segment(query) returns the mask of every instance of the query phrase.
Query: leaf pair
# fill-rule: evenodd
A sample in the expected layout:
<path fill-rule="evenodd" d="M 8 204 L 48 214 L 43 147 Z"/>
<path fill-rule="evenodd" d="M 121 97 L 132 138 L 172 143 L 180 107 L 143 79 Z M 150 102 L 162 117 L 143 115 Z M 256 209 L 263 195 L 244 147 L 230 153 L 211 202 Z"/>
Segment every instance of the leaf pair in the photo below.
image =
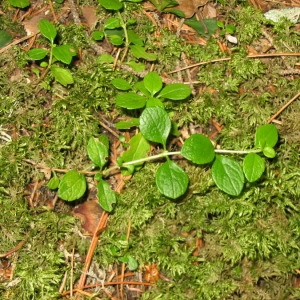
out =
<path fill-rule="evenodd" d="M 69 70 L 60 67 L 52 64 L 52 56 L 57 60 L 61 62 L 66 64 L 70 64 L 73 58 L 73 57 L 77 55 L 76 50 L 70 45 L 65 45 L 57 46 L 54 42 L 57 35 L 57 31 L 55 26 L 47 20 L 41 20 L 38 25 L 39 28 L 42 35 L 50 41 L 50 50 L 39 48 L 35 48 L 28 51 L 29 57 L 34 60 L 42 60 L 49 54 L 50 58 L 49 59 L 49 63 L 43 62 L 41 66 L 50 68 L 52 74 L 56 80 L 60 83 L 65 86 L 74 82 L 72 75 Z"/>
<path fill-rule="evenodd" d="M 122 79 L 115 79 L 111 82 L 115 88 L 120 90 L 127 91 L 133 89 L 133 92 L 121 93 L 116 97 L 116 104 L 121 107 L 132 110 L 133 109 L 139 109 L 145 107 L 145 106 L 150 107 L 155 106 L 164 107 L 163 102 L 165 99 L 174 100 L 184 100 L 191 94 L 191 90 L 189 86 L 180 83 L 176 83 L 168 85 L 163 88 L 163 83 L 161 77 L 155 72 L 149 72 L 144 78 L 142 82 L 139 82 L 132 87 L 126 80 Z"/>

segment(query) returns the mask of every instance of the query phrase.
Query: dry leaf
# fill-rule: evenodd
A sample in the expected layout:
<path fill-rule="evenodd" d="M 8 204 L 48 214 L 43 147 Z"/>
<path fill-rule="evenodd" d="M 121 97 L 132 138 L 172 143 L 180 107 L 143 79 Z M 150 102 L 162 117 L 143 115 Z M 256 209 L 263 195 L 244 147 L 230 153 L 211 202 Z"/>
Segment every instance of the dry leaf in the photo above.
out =
<path fill-rule="evenodd" d="M 87 24 L 90 29 L 94 29 L 95 26 L 98 21 L 98 16 L 96 14 L 96 9 L 93 7 L 88 6 L 84 6 L 81 8 L 82 14 Z"/>
<path fill-rule="evenodd" d="M 197 11 L 200 6 L 204 6 L 208 1 L 209 0 L 178 0 L 176 1 L 180 4 L 171 8 L 174 9 L 182 11 L 185 15 L 186 18 L 191 18 Z"/>
<path fill-rule="evenodd" d="M 76 216 L 80 219 L 82 223 L 82 227 L 85 231 L 91 235 L 93 235 L 96 229 L 100 219 L 103 211 L 99 204 L 97 200 L 91 200 L 83 203 L 79 205 L 74 208 L 73 213 Z"/>

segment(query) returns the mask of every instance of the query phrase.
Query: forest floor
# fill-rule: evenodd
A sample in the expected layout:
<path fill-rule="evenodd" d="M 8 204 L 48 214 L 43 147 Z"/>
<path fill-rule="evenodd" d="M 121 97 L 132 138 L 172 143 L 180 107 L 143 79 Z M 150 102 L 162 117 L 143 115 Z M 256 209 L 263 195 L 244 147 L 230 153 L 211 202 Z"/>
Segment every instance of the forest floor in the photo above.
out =
<path fill-rule="evenodd" d="M 0 171 L 0 291 L 1 299 L 224 299 L 300 299 L 300 163 L 300 51 L 300 1 L 232 0 L 226 1 L 190 0 L 180 1 L 178 6 L 171 0 L 136 1 L 103 0 L 69 1 L 3 0 L 0 5 Z M 265 124 L 273 124 L 279 135 L 267 153 L 257 155 L 262 163 L 261 177 L 254 181 L 242 178 L 240 189 L 236 193 L 236 174 L 230 167 L 233 160 L 242 171 L 245 148 L 256 151 L 256 129 Z M 198 163 L 211 154 L 208 150 L 199 158 L 197 153 L 180 152 L 192 136 L 200 138 L 214 147 L 212 158 Z M 214 175 L 214 165 L 223 156 L 229 164 L 227 180 Z M 269 15 L 275 9 L 284 16 L 277 19 Z M 158 117 L 146 116 L 149 111 L 162 113 Z M 224 156 L 214 155 L 228 149 Z M 191 154 L 193 162 L 185 160 Z M 134 161 L 142 158 L 143 165 Z M 170 127 L 167 133 L 164 126 Z"/>

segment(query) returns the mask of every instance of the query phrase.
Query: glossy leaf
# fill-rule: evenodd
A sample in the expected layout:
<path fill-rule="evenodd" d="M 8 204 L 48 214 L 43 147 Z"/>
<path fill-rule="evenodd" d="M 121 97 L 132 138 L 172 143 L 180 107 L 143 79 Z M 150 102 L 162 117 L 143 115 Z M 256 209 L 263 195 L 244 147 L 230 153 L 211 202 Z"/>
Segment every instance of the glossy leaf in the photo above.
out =
<path fill-rule="evenodd" d="M 131 120 L 127 121 L 121 121 L 115 124 L 115 127 L 118 129 L 129 129 L 136 126 L 139 126 L 139 119 L 137 118 L 132 118 Z"/>
<path fill-rule="evenodd" d="M 187 174 L 176 164 L 172 160 L 167 160 L 164 164 L 159 167 L 156 174 L 156 184 L 160 192 L 164 195 L 172 199 L 175 199 L 183 195 L 186 191 L 188 186 L 189 180 Z"/>
<path fill-rule="evenodd" d="M 48 188 L 52 190 L 54 190 L 58 188 L 60 183 L 60 181 L 58 177 L 57 176 L 53 176 L 49 181 L 47 185 Z"/>
<path fill-rule="evenodd" d="M 113 204 L 117 203 L 116 202 L 116 196 L 114 191 L 112 191 L 110 185 L 105 181 L 101 178 L 98 183 L 97 186 L 98 191 L 97 196 L 98 200 L 100 205 L 105 211 L 110 212 L 113 210 Z"/>
<path fill-rule="evenodd" d="M 104 28 L 107 29 L 112 29 L 119 28 L 121 27 L 120 20 L 121 19 L 115 18 L 112 17 L 105 21 Z"/>
<path fill-rule="evenodd" d="M 168 137 L 171 129 L 171 122 L 169 117 L 165 110 L 159 107 L 152 107 L 144 109 L 140 117 L 140 129 L 143 135 L 147 140 L 163 144 L 165 146 Z"/>
<path fill-rule="evenodd" d="M 160 76 L 155 72 L 149 72 L 144 78 L 144 85 L 146 89 L 150 92 L 152 96 L 162 89 L 162 80 Z"/>
<path fill-rule="evenodd" d="M 241 167 L 235 160 L 225 157 L 217 155 L 215 160 L 212 166 L 212 176 L 214 181 L 218 187 L 220 189 L 230 195 L 234 196 L 238 196 L 241 192 L 243 188 L 244 184 L 244 176 L 243 171 Z"/>
<path fill-rule="evenodd" d="M 265 169 L 265 162 L 263 158 L 262 158 L 258 155 L 254 153 L 250 153 L 245 156 L 245 157 L 243 161 L 243 169 L 246 179 L 250 182 L 254 182 L 258 180 L 262 175 Z"/>
<path fill-rule="evenodd" d="M 148 152 L 150 151 L 150 145 L 146 139 L 145 139 L 141 133 L 138 133 L 130 139 L 129 143 L 130 145 L 130 149 L 124 152 L 122 156 L 123 162 L 127 162 L 140 159 L 146 157 Z"/>
<path fill-rule="evenodd" d="M 105 9 L 109 10 L 113 10 L 117 11 L 123 8 L 123 4 L 120 1 L 116 0 L 98 0 L 98 1 Z"/>
<path fill-rule="evenodd" d="M 89 140 L 87 147 L 87 150 L 89 158 L 91 159 L 93 163 L 101 169 L 102 169 L 107 162 L 108 152 L 108 147 L 104 144 L 93 137 L 92 136 Z"/>
<path fill-rule="evenodd" d="M 31 59 L 36 60 L 40 60 L 45 58 L 48 53 L 48 50 L 43 49 L 39 48 L 36 48 L 32 49 L 28 51 L 28 55 Z"/>
<path fill-rule="evenodd" d="M 130 90 L 132 88 L 130 84 L 126 80 L 117 78 L 115 80 L 114 78 L 111 82 L 114 87 L 120 90 L 125 90 L 123 91 Z"/>
<path fill-rule="evenodd" d="M 215 157 L 214 147 L 213 146 L 211 142 L 208 138 L 201 134 L 193 134 L 185 141 L 183 146 L 181 150 L 181 154 L 187 159 L 197 164 L 206 164 L 212 162 Z"/>
<path fill-rule="evenodd" d="M 61 45 L 63 46 L 58 46 L 53 48 L 53 54 L 56 59 L 66 64 L 70 64 L 72 60 L 73 57 L 77 55 L 76 51 L 73 46 L 69 45 Z"/>
<path fill-rule="evenodd" d="M 136 57 L 137 58 L 142 58 L 148 61 L 153 61 L 157 59 L 157 56 L 155 54 L 149 53 L 146 52 L 145 48 L 139 45 L 131 45 L 130 47 L 132 55 Z"/>
<path fill-rule="evenodd" d="M 275 150 L 271 147 L 264 147 L 263 149 L 263 153 L 266 157 L 271 158 L 273 158 L 277 155 L 276 154 Z"/>
<path fill-rule="evenodd" d="M 179 83 L 175 83 L 173 84 L 172 84 L 165 86 L 159 94 L 158 97 L 174 100 L 182 100 L 188 97 L 191 93 L 191 88 L 188 86 L 184 84 Z"/>
<path fill-rule="evenodd" d="M 58 196 L 62 199 L 68 201 L 73 201 L 78 199 L 83 196 L 86 190 L 86 181 L 84 176 L 76 171 L 72 170 L 67 173 L 62 177 L 59 185 Z"/>
<path fill-rule="evenodd" d="M 69 84 L 75 83 L 74 82 L 73 77 L 70 71 L 66 69 L 58 67 L 54 65 L 52 67 L 51 65 L 51 70 L 52 74 L 58 82 L 65 86 L 66 86 Z"/>
<path fill-rule="evenodd" d="M 56 36 L 57 35 L 57 31 L 55 27 L 52 23 L 47 20 L 44 19 L 39 22 L 38 27 L 42 35 L 48 39 L 51 43 L 53 43 Z"/>
<path fill-rule="evenodd" d="M 142 96 L 132 92 L 128 92 L 130 93 L 125 93 L 117 95 L 116 100 L 116 105 L 117 105 L 124 108 L 131 109 L 138 109 L 144 107 L 146 103 L 146 98 Z"/>
<path fill-rule="evenodd" d="M 30 0 L 9 0 L 9 4 L 15 7 L 21 8 L 22 9 L 28 7 L 30 4 Z"/>
<path fill-rule="evenodd" d="M 257 128 L 255 136 L 255 147 L 258 148 L 262 149 L 266 147 L 270 147 L 272 148 L 277 144 L 278 138 L 278 132 L 276 127 L 272 124 L 264 124 L 266 125 L 261 125 L 261 126 Z"/>

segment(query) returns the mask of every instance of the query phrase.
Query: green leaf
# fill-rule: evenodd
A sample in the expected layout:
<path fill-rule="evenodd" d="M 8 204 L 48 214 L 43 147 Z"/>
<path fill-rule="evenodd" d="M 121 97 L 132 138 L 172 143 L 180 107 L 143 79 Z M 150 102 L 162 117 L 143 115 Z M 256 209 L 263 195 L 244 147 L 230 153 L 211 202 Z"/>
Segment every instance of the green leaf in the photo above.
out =
<path fill-rule="evenodd" d="M 127 121 L 121 121 L 115 124 L 115 127 L 118 129 L 129 129 L 133 127 L 139 126 L 139 119 L 137 118 L 132 118 L 131 120 Z"/>
<path fill-rule="evenodd" d="M 84 176 L 76 171 L 72 170 L 67 173 L 62 177 L 59 185 L 58 196 L 62 199 L 68 201 L 73 201 L 78 199 L 82 197 L 84 194 L 86 190 L 86 181 Z"/>
<path fill-rule="evenodd" d="M 123 8 L 123 4 L 120 1 L 116 0 L 98 0 L 98 1 L 105 9 L 109 10 L 113 10 L 117 11 Z"/>
<path fill-rule="evenodd" d="M 245 157 L 243 161 L 243 169 L 246 179 L 250 182 L 254 182 L 258 180 L 262 175 L 265 169 L 265 162 L 263 158 L 262 158 L 258 155 L 254 153 L 250 153 L 245 156 Z"/>
<path fill-rule="evenodd" d="M 171 122 L 169 117 L 165 110 L 159 107 L 151 107 L 144 109 L 140 117 L 140 128 L 141 132 L 146 139 L 153 142 L 161 143 L 165 147 L 167 139 L 169 135 L 171 128 Z"/>
<path fill-rule="evenodd" d="M 179 83 L 175 83 L 165 86 L 163 89 L 159 94 L 158 97 L 165 98 L 173 100 L 182 100 L 188 97 L 191 93 L 191 88 L 188 86 L 184 84 Z"/>
<path fill-rule="evenodd" d="M 13 40 L 13 36 L 5 31 L 4 30 L 0 30 L 0 48 L 1 48 L 8 44 Z"/>
<path fill-rule="evenodd" d="M 93 137 L 92 136 L 89 140 L 87 147 L 87 150 L 89 158 L 91 159 L 93 163 L 101 169 L 102 169 L 105 164 L 107 163 L 108 151 L 108 147 L 104 144 Z"/>
<path fill-rule="evenodd" d="M 140 159 L 146 157 L 148 152 L 150 151 L 150 145 L 146 139 L 145 139 L 141 133 L 138 133 L 130 139 L 129 143 L 130 145 L 130 149 L 124 152 L 122 156 L 123 162 L 127 162 Z"/>
<path fill-rule="evenodd" d="M 74 82 L 72 75 L 69 70 L 55 66 L 54 64 L 52 67 L 51 65 L 51 72 L 52 74 L 58 82 L 65 86 L 66 86 L 69 84 L 75 83 Z"/>
<path fill-rule="evenodd" d="M 146 89 L 143 81 L 140 81 L 134 84 L 134 89 L 135 89 L 139 91 L 143 94 L 148 98 L 149 97 L 151 97 L 151 95 L 147 89 Z"/>
<path fill-rule="evenodd" d="M 145 64 L 141 63 L 138 63 L 134 61 L 130 61 L 126 63 L 129 66 L 135 71 L 137 72 L 141 72 L 145 70 Z"/>
<path fill-rule="evenodd" d="M 116 105 L 117 105 L 124 108 L 131 109 L 138 109 L 144 107 L 146 103 L 147 99 L 144 97 L 135 93 L 131 92 L 127 93 L 125 93 L 117 95 L 116 100 Z"/>
<path fill-rule="evenodd" d="M 56 175 L 50 179 L 47 185 L 48 188 L 52 190 L 54 190 L 58 188 L 60 183 L 60 180 L 59 179 Z"/>
<path fill-rule="evenodd" d="M 63 46 L 58 46 L 53 48 L 53 54 L 56 59 L 66 64 L 70 64 L 72 60 L 73 56 L 75 56 L 77 55 L 76 51 L 73 46 L 69 45 L 61 45 Z"/>
<path fill-rule="evenodd" d="M 109 54 L 105 53 L 106 54 L 103 54 L 99 56 L 97 61 L 102 64 L 105 63 L 106 63 L 110 64 L 114 62 L 114 58 Z"/>
<path fill-rule="evenodd" d="M 164 195 L 172 199 L 175 199 L 183 195 L 186 191 L 188 186 L 189 180 L 187 174 L 176 164 L 172 160 L 167 160 L 164 164 L 159 167 L 156 174 L 156 184 L 160 192 Z"/>
<path fill-rule="evenodd" d="M 197 164 L 206 164 L 212 162 L 215 157 L 215 153 L 214 148 L 211 142 L 208 138 L 201 134 L 193 134 L 185 141 L 183 146 L 181 150 L 181 154 L 187 159 Z"/>
<path fill-rule="evenodd" d="M 115 192 L 111 190 L 110 186 L 107 182 L 102 179 L 100 179 L 97 185 L 98 192 L 97 195 L 98 201 L 100 205 L 105 211 L 110 212 L 113 210 L 113 204 L 117 203 L 116 202 L 116 197 Z"/>
<path fill-rule="evenodd" d="M 277 143 L 278 139 L 278 132 L 276 127 L 272 124 L 264 124 L 266 125 L 261 125 L 261 126 L 257 128 L 255 136 L 255 147 L 257 148 L 264 149 L 265 147 L 269 147 L 273 148 Z"/>
<path fill-rule="evenodd" d="M 153 97 L 158 91 L 160 91 L 162 88 L 162 80 L 160 76 L 155 72 L 150 72 L 143 78 L 145 88 L 150 92 Z"/>
<path fill-rule="evenodd" d="M 92 34 L 92 38 L 97 41 L 101 41 L 103 40 L 105 36 L 104 31 L 94 31 Z"/>
<path fill-rule="evenodd" d="M 120 20 L 120 19 L 112 17 L 105 21 L 104 26 L 105 29 L 112 29 L 119 28 L 121 27 Z"/>
<path fill-rule="evenodd" d="M 127 256 L 119 257 L 119 261 L 120 261 L 127 264 L 128 265 L 128 269 L 132 271 L 137 269 L 138 265 L 138 262 L 130 255 L 125 255 Z"/>
<path fill-rule="evenodd" d="M 143 41 L 138 34 L 137 34 L 132 30 L 128 30 L 127 32 L 128 38 L 128 42 L 132 44 L 143 46 L 144 42 Z M 128 27 L 128 24 L 127 25 Z"/>
<path fill-rule="evenodd" d="M 271 158 L 273 158 L 277 155 L 276 154 L 275 150 L 271 147 L 264 147 L 263 149 L 263 153 L 266 157 Z"/>
<path fill-rule="evenodd" d="M 30 0 L 9 0 L 9 4 L 15 7 L 20 8 L 25 8 L 29 6 L 30 4 Z"/>
<path fill-rule="evenodd" d="M 244 184 L 244 176 L 243 171 L 241 167 L 235 160 L 231 159 L 221 156 L 217 155 L 212 167 L 212 176 L 214 181 L 219 188 L 223 191 L 230 195 L 234 196 L 238 196 L 241 192 L 243 188 Z"/>
<path fill-rule="evenodd" d="M 123 91 L 130 90 L 132 88 L 130 84 L 126 80 L 122 79 L 113 79 L 111 82 L 114 87 L 120 90 L 125 90 Z"/>
<path fill-rule="evenodd" d="M 130 47 L 132 55 L 136 57 L 137 58 L 142 58 L 148 61 L 154 61 L 158 58 L 157 57 L 155 54 L 147 53 L 144 47 L 143 47 L 139 45 L 131 45 Z"/>
<path fill-rule="evenodd" d="M 47 38 L 51 43 L 53 43 L 55 38 L 57 34 L 57 31 L 55 27 L 52 23 L 47 20 L 44 19 L 39 22 L 38 27 L 43 36 Z"/>
<path fill-rule="evenodd" d="M 122 37 L 118 35 L 109 35 L 108 38 L 111 43 L 115 46 L 121 46 L 124 42 Z"/>
<path fill-rule="evenodd" d="M 48 53 L 48 50 L 43 49 L 39 48 L 35 48 L 28 51 L 28 53 L 29 57 L 34 60 L 40 60 L 45 58 Z"/>
<path fill-rule="evenodd" d="M 157 106 L 163 108 L 164 110 L 164 105 L 162 101 L 160 99 L 156 98 L 150 98 L 147 100 L 146 107 L 153 107 Z"/>
<path fill-rule="evenodd" d="M 219 28 L 216 19 L 203 19 L 200 21 L 197 20 L 196 17 L 192 17 L 194 18 L 187 19 L 184 23 L 196 30 L 198 34 L 203 36 L 205 37 L 209 37 Z"/>

